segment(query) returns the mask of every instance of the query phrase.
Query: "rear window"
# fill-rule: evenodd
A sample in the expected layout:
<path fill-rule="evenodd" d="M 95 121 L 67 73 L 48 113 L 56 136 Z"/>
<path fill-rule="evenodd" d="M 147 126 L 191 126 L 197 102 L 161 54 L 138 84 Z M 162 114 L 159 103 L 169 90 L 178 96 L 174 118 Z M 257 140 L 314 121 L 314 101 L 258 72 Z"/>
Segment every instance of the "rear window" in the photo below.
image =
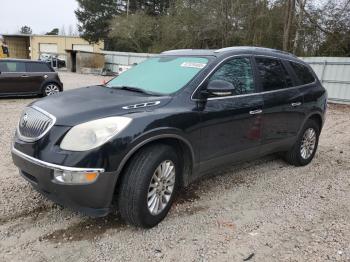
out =
<path fill-rule="evenodd" d="M 270 91 L 287 88 L 293 85 L 292 81 L 288 73 L 284 67 L 281 61 L 277 59 L 262 57 L 256 57 L 257 68 L 260 78 L 262 85 L 263 91 Z"/>
<path fill-rule="evenodd" d="M 30 63 L 26 63 L 26 66 L 27 72 L 50 72 L 52 71 L 49 66 L 45 63 L 36 63 L 28 62 Z"/>
<path fill-rule="evenodd" d="M 0 62 L 0 72 L 25 72 L 25 66 L 23 62 L 17 62 L 13 61 L 9 62 L 5 61 L 7 62 Z"/>
<path fill-rule="evenodd" d="M 294 70 L 296 75 L 299 80 L 301 85 L 303 85 L 311 83 L 315 81 L 315 79 L 310 70 L 307 66 L 298 63 L 290 62 L 289 62 L 291 66 Z"/>

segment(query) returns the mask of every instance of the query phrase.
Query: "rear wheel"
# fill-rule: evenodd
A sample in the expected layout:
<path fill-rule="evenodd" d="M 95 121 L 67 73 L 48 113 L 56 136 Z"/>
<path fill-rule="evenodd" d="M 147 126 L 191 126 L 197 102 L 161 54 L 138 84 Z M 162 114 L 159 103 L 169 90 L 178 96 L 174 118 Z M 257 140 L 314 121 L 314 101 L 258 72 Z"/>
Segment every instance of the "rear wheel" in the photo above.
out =
<path fill-rule="evenodd" d="M 314 157 L 317 149 L 319 139 L 320 129 L 319 125 L 313 120 L 309 119 L 304 126 L 296 142 L 292 148 L 285 155 L 285 160 L 289 163 L 296 166 L 304 166 L 310 163 Z"/>
<path fill-rule="evenodd" d="M 120 215 L 127 223 L 142 227 L 149 228 L 155 226 L 164 219 L 171 207 L 175 193 L 177 189 L 179 177 L 181 170 L 181 166 L 177 155 L 173 148 L 167 145 L 157 144 L 145 148 L 136 153 L 127 167 L 123 175 L 119 191 L 118 204 Z"/>
<path fill-rule="evenodd" d="M 49 83 L 45 85 L 43 89 L 43 96 L 49 96 L 60 92 L 60 89 L 58 85 L 54 83 Z"/>

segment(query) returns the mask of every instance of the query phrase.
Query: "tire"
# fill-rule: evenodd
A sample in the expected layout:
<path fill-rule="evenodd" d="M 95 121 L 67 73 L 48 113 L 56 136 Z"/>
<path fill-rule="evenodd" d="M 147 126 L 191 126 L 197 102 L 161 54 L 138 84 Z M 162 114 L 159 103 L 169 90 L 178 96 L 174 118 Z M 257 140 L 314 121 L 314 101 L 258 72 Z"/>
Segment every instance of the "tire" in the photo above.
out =
<path fill-rule="evenodd" d="M 161 144 L 156 144 L 154 145 L 145 147 L 138 152 L 135 155 L 128 164 L 124 173 L 119 187 L 118 204 L 118 209 L 123 220 L 128 223 L 139 227 L 148 228 L 154 227 L 164 219 L 170 209 L 177 189 L 179 184 L 179 178 L 181 174 L 181 167 L 178 156 L 173 148 L 167 145 Z M 156 198 L 164 200 L 168 199 L 168 201 L 164 207 L 159 209 L 149 207 L 149 201 L 154 200 L 154 192 L 162 189 L 159 189 L 161 182 L 159 184 L 157 188 L 151 186 L 151 180 L 153 186 L 156 185 L 154 178 L 161 173 L 159 168 L 162 164 L 168 167 L 173 166 L 174 174 L 169 172 L 169 176 L 173 177 L 175 181 L 167 184 L 173 184 L 170 196 L 168 192 L 171 187 L 162 183 L 162 187 L 168 190 L 163 191 L 164 199 L 156 195 Z M 153 194 L 150 198 L 149 196 L 153 191 Z"/>
<path fill-rule="evenodd" d="M 290 151 L 286 152 L 285 157 L 286 162 L 287 162 L 292 165 L 297 166 L 304 166 L 310 163 L 314 157 L 315 154 L 317 150 L 318 144 L 319 139 L 320 129 L 319 125 L 313 120 L 309 118 L 305 124 L 296 142 Z M 302 147 L 304 139 L 304 136 L 307 136 L 311 134 L 309 130 L 313 130 L 315 138 L 314 142 L 314 146 L 311 153 L 307 150 L 302 151 Z"/>
<path fill-rule="evenodd" d="M 61 88 L 55 83 L 49 83 L 45 84 L 45 85 L 42 90 L 42 94 L 45 98 L 45 96 L 49 96 L 60 92 L 61 90 Z"/>

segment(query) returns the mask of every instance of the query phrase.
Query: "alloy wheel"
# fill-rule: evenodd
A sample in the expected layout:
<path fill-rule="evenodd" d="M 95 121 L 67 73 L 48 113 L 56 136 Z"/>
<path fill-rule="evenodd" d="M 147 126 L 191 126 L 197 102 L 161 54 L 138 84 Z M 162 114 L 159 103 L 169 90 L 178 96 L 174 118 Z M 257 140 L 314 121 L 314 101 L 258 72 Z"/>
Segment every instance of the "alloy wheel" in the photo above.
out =
<path fill-rule="evenodd" d="M 301 143 L 300 152 L 301 156 L 303 159 L 307 159 L 311 157 L 314 151 L 316 144 L 316 131 L 312 128 L 308 128 L 304 133 Z"/>
<path fill-rule="evenodd" d="M 151 179 L 148 191 L 147 199 L 148 209 L 152 215 L 157 215 L 161 213 L 165 209 L 169 202 L 174 191 L 176 174 L 175 171 L 175 166 L 173 162 L 169 160 L 165 160 L 157 167 Z"/>
<path fill-rule="evenodd" d="M 57 85 L 53 84 L 50 84 L 46 86 L 45 89 L 45 95 L 48 96 L 55 94 L 59 92 L 59 87 Z"/>

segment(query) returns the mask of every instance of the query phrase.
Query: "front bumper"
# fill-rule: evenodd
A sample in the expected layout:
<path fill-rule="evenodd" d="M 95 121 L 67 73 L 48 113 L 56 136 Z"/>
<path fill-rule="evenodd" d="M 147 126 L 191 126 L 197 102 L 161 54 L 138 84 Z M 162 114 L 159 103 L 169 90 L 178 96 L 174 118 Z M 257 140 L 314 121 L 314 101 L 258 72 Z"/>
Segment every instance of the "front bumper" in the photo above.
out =
<path fill-rule="evenodd" d="M 114 172 L 104 172 L 104 169 L 98 168 L 83 168 L 69 167 L 48 163 L 32 157 L 12 147 L 12 156 L 14 164 L 18 167 L 22 176 L 38 191 L 53 201 L 65 206 L 69 207 L 93 217 L 98 217 L 107 215 L 110 211 L 110 208 L 114 192 L 114 185 L 116 184 L 117 176 Z M 96 181 L 90 184 L 78 184 L 74 185 L 60 184 L 54 181 L 54 170 L 82 171 L 91 172 L 95 171 L 100 173 Z"/>

